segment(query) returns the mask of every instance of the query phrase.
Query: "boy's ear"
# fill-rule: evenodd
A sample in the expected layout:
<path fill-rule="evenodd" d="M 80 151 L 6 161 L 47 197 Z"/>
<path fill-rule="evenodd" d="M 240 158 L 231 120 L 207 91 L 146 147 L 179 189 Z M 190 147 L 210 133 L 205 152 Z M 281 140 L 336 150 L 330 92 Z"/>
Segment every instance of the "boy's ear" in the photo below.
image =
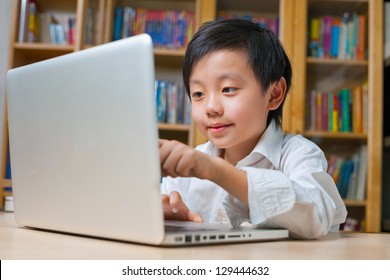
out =
<path fill-rule="evenodd" d="M 280 80 L 272 85 L 270 91 L 271 89 L 270 98 L 268 104 L 268 109 L 271 110 L 276 110 L 282 103 L 284 99 L 286 90 L 286 81 L 283 76 Z"/>

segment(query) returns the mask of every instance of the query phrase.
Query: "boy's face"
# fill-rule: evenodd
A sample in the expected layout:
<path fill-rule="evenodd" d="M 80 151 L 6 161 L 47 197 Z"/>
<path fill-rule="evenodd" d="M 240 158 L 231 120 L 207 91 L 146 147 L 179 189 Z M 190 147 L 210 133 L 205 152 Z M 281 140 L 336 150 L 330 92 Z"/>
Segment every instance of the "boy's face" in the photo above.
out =
<path fill-rule="evenodd" d="M 227 50 L 220 50 L 222 51 L 211 52 L 194 65 L 190 79 L 190 94 L 192 102 L 192 111 L 193 119 L 204 136 L 214 143 L 218 148 L 231 149 L 247 154 L 251 151 L 257 143 L 266 127 L 270 96 L 269 89 L 265 95 L 259 83 L 256 79 L 254 73 L 247 60 L 246 53 Z"/>

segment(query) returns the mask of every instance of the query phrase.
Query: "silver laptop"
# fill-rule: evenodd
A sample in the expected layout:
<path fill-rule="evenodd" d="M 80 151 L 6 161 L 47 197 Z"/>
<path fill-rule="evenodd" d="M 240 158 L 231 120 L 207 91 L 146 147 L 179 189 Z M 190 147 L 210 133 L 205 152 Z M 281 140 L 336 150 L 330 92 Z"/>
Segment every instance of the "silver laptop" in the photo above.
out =
<path fill-rule="evenodd" d="M 288 231 L 283 229 L 232 228 L 228 226 L 217 228 L 210 224 L 182 223 L 170 222 L 164 225 L 160 186 L 160 170 L 157 127 L 154 96 L 155 73 L 152 41 L 148 35 L 144 34 L 10 70 L 7 74 L 7 92 L 10 148 L 15 217 L 18 223 L 28 227 L 155 245 L 181 245 L 282 239 L 288 237 Z"/>

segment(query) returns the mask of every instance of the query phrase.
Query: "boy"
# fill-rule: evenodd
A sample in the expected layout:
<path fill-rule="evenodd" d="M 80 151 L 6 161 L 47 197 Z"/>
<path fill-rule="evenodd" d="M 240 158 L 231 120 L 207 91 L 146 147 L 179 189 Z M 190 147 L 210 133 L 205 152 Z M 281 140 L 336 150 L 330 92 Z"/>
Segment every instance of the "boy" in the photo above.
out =
<path fill-rule="evenodd" d="M 160 140 L 161 169 L 165 177 L 162 183 L 163 201 L 165 218 L 200 222 L 221 223 L 230 223 L 235 227 L 247 221 L 256 226 L 281 227 L 289 229 L 292 237 L 309 239 L 323 237 L 331 230 L 336 230 L 346 217 L 346 209 L 333 181 L 327 173 L 327 162 L 322 151 L 315 144 L 299 135 L 283 135 L 281 125 L 283 104 L 290 86 L 292 73 L 290 62 L 281 44 L 273 33 L 260 27 L 254 22 L 238 19 L 230 19 L 210 22 L 203 25 L 194 36 L 187 48 L 184 60 L 183 73 L 184 84 L 191 101 L 193 119 L 201 132 L 210 141 L 194 149 L 176 141 Z"/>

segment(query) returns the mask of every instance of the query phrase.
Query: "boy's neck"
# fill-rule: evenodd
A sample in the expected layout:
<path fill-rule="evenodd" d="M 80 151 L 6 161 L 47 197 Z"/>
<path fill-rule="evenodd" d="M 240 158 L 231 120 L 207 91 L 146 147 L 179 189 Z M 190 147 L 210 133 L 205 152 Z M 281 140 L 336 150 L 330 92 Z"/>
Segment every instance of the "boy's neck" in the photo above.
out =
<path fill-rule="evenodd" d="M 226 161 L 234 166 L 236 166 L 238 162 L 242 160 L 250 154 L 253 150 L 255 146 L 251 147 L 247 146 L 250 147 L 245 149 L 235 148 L 221 149 L 221 152 L 220 157 Z"/>

